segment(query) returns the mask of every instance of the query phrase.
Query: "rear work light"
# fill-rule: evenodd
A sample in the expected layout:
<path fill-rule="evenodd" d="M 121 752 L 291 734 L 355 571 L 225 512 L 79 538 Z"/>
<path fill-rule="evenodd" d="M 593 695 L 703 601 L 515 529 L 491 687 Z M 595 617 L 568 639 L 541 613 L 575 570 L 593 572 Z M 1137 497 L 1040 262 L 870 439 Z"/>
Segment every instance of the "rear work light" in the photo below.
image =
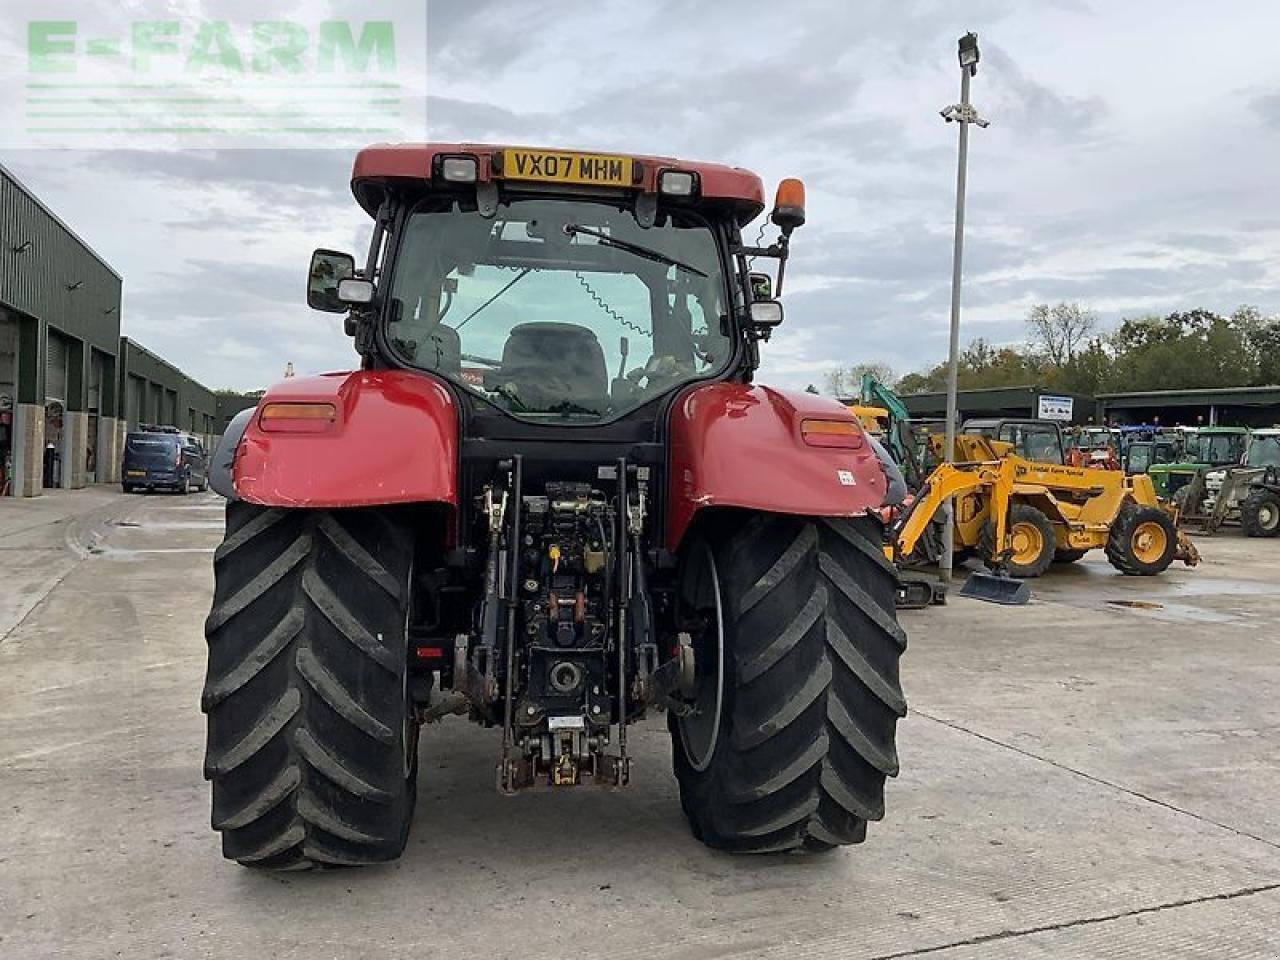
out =
<path fill-rule="evenodd" d="M 440 166 L 440 175 L 444 181 L 454 183 L 475 183 L 478 178 L 478 162 L 476 157 L 470 156 L 446 156 L 441 159 Z"/>
<path fill-rule="evenodd" d="M 260 427 L 267 432 L 321 432 L 330 428 L 338 416 L 334 404 L 321 402 L 277 402 L 265 404 L 259 417 Z"/>
<path fill-rule="evenodd" d="M 687 171 L 671 170 L 666 170 L 661 172 L 659 179 L 659 192 L 665 196 L 678 197 L 693 197 L 697 190 L 697 178 L 695 173 Z"/>
<path fill-rule="evenodd" d="M 865 443 L 862 429 L 856 421 L 846 420 L 804 419 L 801 425 L 801 432 L 804 440 L 808 445 L 820 447 L 852 449 L 861 449 Z"/>

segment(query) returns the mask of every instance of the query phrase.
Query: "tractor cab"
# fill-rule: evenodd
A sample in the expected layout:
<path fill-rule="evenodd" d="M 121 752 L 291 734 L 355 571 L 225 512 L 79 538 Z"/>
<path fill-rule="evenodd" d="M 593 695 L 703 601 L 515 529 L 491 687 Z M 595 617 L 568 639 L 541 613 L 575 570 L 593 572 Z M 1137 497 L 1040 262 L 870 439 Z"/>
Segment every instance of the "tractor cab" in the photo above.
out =
<path fill-rule="evenodd" d="M 1175 440 L 1157 436 L 1151 439 L 1130 440 L 1127 444 L 1123 459 L 1125 471 L 1128 475 L 1146 474 L 1153 466 L 1172 464 L 1177 460 L 1180 450 L 1179 443 Z"/>
<path fill-rule="evenodd" d="M 1242 461 L 1242 467 L 1264 469 L 1269 468 L 1280 468 L 1280 428 L 1267 428 L 1253 431 L 1247 451 Z"/>
<path fill-rule="evenodd" d="M 1148 471 L 1159 497 L 1171 500 L 1200 474 L 1205 471 L 1239 464 L 1245 455 L 1249 444 L 1250 430 L 1243 427 L 1203 427 L 1185 431 L 1181 459 L 1172 463 L 1155 464 Z"/>
<path fill-rule="evenodd" d="M 803 222 L 803 192 L 797 180 L 784 183 L 772 216 L 784 233 L 775 247 L 763 252 L 744 247 L 738 230 L 761 211 L 764 201 L 758 177 L 738 169 L 657 159 L 463 146 L 438 149 L 425 158 L 430 168 L 409 180 L 411 153 L 401 148 L 370 148 L 357 159 L 352 190 L 377 223 L 376 236 L 359 283 L 344 284 L 357 299 L 344 298 L 335 281 L 357 276 L 350 258 L 318 250 L 312 268 L 311 305 L 339 311 L 355 308 L 350 331 L 370 364 L 431 373 L 453 383 L 466 408 L 488 424 L 496 414 L 531 425 L 589 427 L 656 418 L 660 400 L 692 382 L 745 378 L 758 363 L 757 345 L 782 321 L 781 307 L 751 278 L 743 255 L 770 255 L 784 262 L 790 231 Z"/>
<path fill-rule="evenodd" d="M 1065 453 L 1061 427 L 1057 421 L 1030 419 L 972 419 L 964 422 L 960 431 L 962 435 L 980 436 L 1003 443 L 1011 444 L 1013 452 L 1018 456 L 1028 460 L 1061 465 L 1065 463 Z"/>

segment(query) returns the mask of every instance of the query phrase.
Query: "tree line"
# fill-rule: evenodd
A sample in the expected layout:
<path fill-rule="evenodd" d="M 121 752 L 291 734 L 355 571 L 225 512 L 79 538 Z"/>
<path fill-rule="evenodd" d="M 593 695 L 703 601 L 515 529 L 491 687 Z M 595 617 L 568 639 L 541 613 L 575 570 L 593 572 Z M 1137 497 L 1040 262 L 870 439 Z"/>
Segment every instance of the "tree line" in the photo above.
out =
<path fill-rule="evenodd" d="M 1183 389 L 1280 384 L 1280 316 L 1264 316 L 1257 307 L 1243 305 L 1227 316 L 1205 309 L 1123 319 L 1114 330 L 1101 331 L 1096 315 L 1075 302 L 1032 306 L 1027 318 L 1027 342 L 1015 345 L 997 345 L 982 337 L 971 340 L 959 355 L 959 389 L 983 389 L 1032 385 L 1086 394 L 1167 389 Z M 882 382 L 893 383 L 893 373 L 882 364 L 856 364 L 829 369 L 824 377 L 825 392 L 839 396 L 856 395 L 863 371 L 873 372 Z M 909 373 L 897 380 L 893 388 L 901 395 L 943 391 L 947 382 L 946 360 L 924 371 Z"/>

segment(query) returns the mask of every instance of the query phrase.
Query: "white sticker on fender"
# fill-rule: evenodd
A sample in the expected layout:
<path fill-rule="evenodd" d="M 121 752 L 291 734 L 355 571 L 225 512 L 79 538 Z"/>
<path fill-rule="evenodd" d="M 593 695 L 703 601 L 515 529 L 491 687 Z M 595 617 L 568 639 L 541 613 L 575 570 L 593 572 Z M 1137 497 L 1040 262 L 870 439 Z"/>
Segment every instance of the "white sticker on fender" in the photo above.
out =
<path fill-rule="evenodd" d="M 851 471 L 843 470 L 838 470 L 837 475 L 840 483 L 845 486 L 856 486 L 856 481 L 854 475 Z"/>

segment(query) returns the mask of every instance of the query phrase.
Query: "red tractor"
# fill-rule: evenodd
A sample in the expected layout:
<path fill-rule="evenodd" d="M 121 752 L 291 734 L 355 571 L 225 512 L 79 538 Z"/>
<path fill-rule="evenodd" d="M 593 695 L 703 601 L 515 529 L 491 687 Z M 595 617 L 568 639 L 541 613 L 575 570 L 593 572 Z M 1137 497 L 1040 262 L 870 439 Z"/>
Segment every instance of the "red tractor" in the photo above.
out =
<path fill-rule="evenodd" d="M 770 247 L 745 246 L 741 231 L 765 209 L 761 179 L 742 169 L 662 158 L 451 144 L 375 146 L 357 155 L 351 189 L 374 223 L 364 267 L 345 254 L 317 250 L 309 272 L 308 303 L 345 316 L 360 370 L 283 381 L 230 425 L 214 459 L 212 485 L 228 499 L 225 540 L 214 555 L 216 588 L 208 622 L 206 777 L 213 781 L 213 819 L 227 857 L 263 869 L 391 861 L 403 851 L 415 807 L 419 725 L 457 713 L 501 732 L 498 787 L 625 785 L 632 773 L 626 731 L 650 709 L 666 710 L 682 804 L 694 834 L 711 847 L 743 851 L 822 850 L 863 840 L 867 821 L 882 818 L 885 777 L 896 775 L 895 724 L 906 713 L 897 667 L 906 639 L 895 618 L 895 571 L 883 556 L 879 511 L 899 484 L 896 470 L 839 402 L 753 384 L 760 346 L 783 319 L 767 274 L 751 273 L 751 258 L 775 258 L 780 290 L 791 232 L 804 221 L 803 185 L 784 180 L 771 218 L 781 235 Z"/>

